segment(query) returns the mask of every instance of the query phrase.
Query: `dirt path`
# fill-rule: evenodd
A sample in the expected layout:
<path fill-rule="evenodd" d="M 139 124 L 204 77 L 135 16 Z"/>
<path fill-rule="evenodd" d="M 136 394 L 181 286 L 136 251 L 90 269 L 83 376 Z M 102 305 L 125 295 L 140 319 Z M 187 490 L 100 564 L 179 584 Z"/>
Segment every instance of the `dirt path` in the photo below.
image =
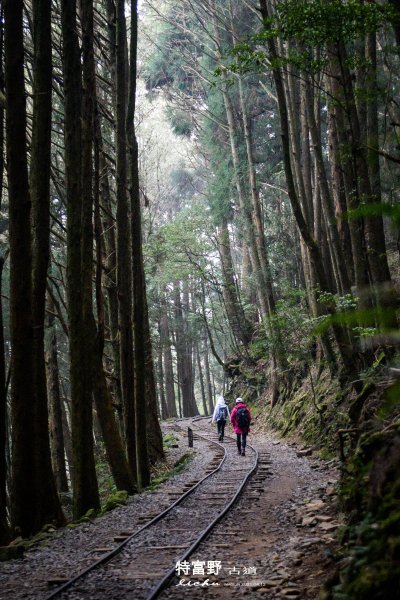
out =
<path fill-rule="evenodd" d="M 256 435 L 249 440 L 260 452 L 260 468 L 236 506 L 188 561 L 187 573 L 181 572 L 179 579 L 174 580 L 161 597 L 170 598 L 237 598 L 248 597 L 317 599 L 322 583 L 331 567 L 330 559 L 334 542 L 332 532 L 338 527 L 330 506 L 334 498 L 337 473 L 333 465 L 327 466 L 321 461 L 297 456 L 296 448 L 267 435 Z M 49 590 L 48 581 L 53 578 L 69 577 L 95 560 L 99 549 L 111 546 L 115 536 L 126 530 L 134 530 L 139 527 L 144 513 L 153 514 L 171 503 L 171 494 L 175 494 L 192 479 L 198 478 L 207 470 L 210 458 L 208 445 L 196 439 L 195 457 L 186 471 L 169 480 L 154 492 L 137 495 L 127 506 L 119 508 L 99 519 L 82 524 L 76 528 L 58 532 L 47 542 L 45 547 L 32 549 L 21 559 L 0 564 L 0 600 L 43 599 Z M 181 436 L 180 448 L 174 451 L 181 455 L 186 449 L 186 440 Z M 210 431 L 209 422 L 200 422 L 198 426 Z M 147 573 L 146 560 L 144 555 L 140 568 Z M 190 525 L 191 514 L 182 516 L 186 524 Z M 237 461 L 249 461 L 247 457 L 237 457 Z M 132 589 L 132 600 L 139 598 Z M 110 596 L 110 600 L 118 600 L 117 596 Z M 214 573 L 207 576 L 207 570 Z M 170 543 L 174 541 L 171 533 Z"/>
<path fill-rule="evenodd" d="M 271 599 L 286 598 L 317 599 L 324 581 L 333 568 L 332 559 L 335 543 L 333 533 L 339 524 L 335 510 L 336 486 L 338 474 L 334 464 L 310 458 L 297 456 L 298 449 L 265 434 L 251 437 L 250 442 L 260 451 L 261 471 L 251 483 L 237 505 L 220 524 L 215 532 L 197 550 L 191 561 L 204 563 L 205 576 L 194 576 L 192 571 L 175 579 L 161 598 L 182 598 L 187 594 L 194 598 L 227 598 L 258 597 Z M 218 576 L 207 576 L 208 561 L 220 561 Z M 215 583 L 219 585 L 202 585 L 208 579 L 209 584 Z"/>

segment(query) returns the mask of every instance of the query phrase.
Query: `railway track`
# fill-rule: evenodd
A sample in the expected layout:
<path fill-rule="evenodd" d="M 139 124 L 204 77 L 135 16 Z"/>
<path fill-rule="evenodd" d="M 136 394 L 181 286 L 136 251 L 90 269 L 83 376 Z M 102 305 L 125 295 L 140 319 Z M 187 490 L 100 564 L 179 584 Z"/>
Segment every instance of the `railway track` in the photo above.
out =
<path fill-rule="evenodd" d="M 117 546 L 105 553 L 95 562 L 46 596 L 45 600 L 56 598 L 82 600 L 92 598 L 99 600 L 110 598 L 144 600 L 152 600 L 158 597 L 174 577 L 176 565 L 187 561 L 215 528 L 219 522 L 230 510 L 242 492 L 249 478 L 257 469 L 258 451 L 248 444 L 247 457 L 237 457 L 236 441 L 227 435 L 223 444 L 216 440 L 215 428 L 204 430 L 204 417 L 175 423 L 172 427 L 178 430 L 186 430 L 189 425 L 194 429 L 194 438 L 205 440 L 214 451 L 214 456 L 203 478 L 187 484 L 187 488 L 169 507 L 155 515 L 143 515 L 144 524 L 135 532 L 122 535 Z"/>

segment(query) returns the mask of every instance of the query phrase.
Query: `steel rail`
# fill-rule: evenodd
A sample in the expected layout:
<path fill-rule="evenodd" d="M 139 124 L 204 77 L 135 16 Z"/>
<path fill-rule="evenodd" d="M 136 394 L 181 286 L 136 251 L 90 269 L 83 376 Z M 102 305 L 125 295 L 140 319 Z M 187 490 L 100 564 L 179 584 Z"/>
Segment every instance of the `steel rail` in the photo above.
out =
<path fill-rule="evenodd" d="M 259 454 L 257 449 L 248 444 L 247 447 L 251 449 L 255 454 L 255 460 L 251 469 L 243 479 L 242 483 L 229 503 L 222 510 L 193 543 L 190 547 L 180 558 L 177 562 L 183 562 L 195 551 L 202 541 L 204 541 L 212 530 L 217 524 L 228 512 L 238 499 L 250 476 L 254 473 L 258 466 Z M 148 596 L 146 600 L 154 600 L 159 597 L 160 593 L 167 587 L 170 581 L 175 576 L 176 567 L 172 567 L 168 572 Z M 210 418 L 208 417 L 199 417 L 192 420 L 192 423 L 201 419 Z M 233 440 L 230 436 L 226 436 Z"/>
<path fill-rule="evenodd" d="M 166 509 L 153 518 L 152 520 L 145 524 L 127 538 L 120 543 L 111 551 L 105 554 L 99 559 L 67 581 L 49 594 L 45 596 L 44 600 L 52 600 L 71 587 L 78 581 L 97 568 L 105 564 L 121 552 L 126 545 L 130 543 L 133 539 L 145 530 L 159 521 L 172 510 L 191 494 L 207 479 L 220 470 L 226 459 L 227 453 L 226 448 L 217 442 L 206 437 L 196 432 L 196 435 L 209 443 L 213 444 L 224 450 L 224 455 L 216 469 L 209 473 L 196 484 L 183 494 L 172 504 Z"/>
<path fill-rule="evenodd" d="M 71 588 L 74 584 L 99 567 L 104 565 L 121 552 L 126 545 L 130 543 L 133 539 L 145 530 L 155 524 L 159 521 L 196 490 L 202 483 L 220 470 L 227 457 L 227 451 L 224 445 L 201 434 L 195 430 L 196 436 L 211 444 L 213 444 L 224 451 L 224 455 L 219 464 L 215 469 L 206 475 L 196 484 L 183 494 L 167 508 L 161 512 L 120 543 L 111 551 L 106 554 L 46 596 L 44 600 L 51 600 Z M 231 500 L 222 510 L 217 516 L 198 537 L 179 560 L 182 561 L 192 554 L 202 541 L 204 541 L 215 526 L 225 515 L 237 500 L 249 478 L 257 468 L 258 460 L 258 451 L 249 444 L 247 445 L 255 454 L 255 461 L 251 469 L 244 478 L 240 486 Z M 175 567 L 173 567 L 167 573 L 148 597 L 147 600 L 157 598 L 175 574 Z M 208 417 L 198 417 L 191 420 L 192 424 L 200 420 L 210 419 L 209 415 Z M 186 419 L 180 419 L 176 421 L 182 421 Z M 227 435 L 227 438 L 234 439 Z"/>

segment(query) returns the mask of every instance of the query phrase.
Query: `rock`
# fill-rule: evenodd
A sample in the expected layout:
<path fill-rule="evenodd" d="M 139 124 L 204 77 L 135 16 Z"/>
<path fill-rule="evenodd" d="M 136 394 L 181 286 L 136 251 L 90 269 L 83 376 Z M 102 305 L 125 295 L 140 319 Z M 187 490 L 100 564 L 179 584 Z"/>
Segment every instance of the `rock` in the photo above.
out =
<path fill-rule="evenodd" d="M 333 521 L 333 517 L 328 515 L 316 515 L 316 519 L 319 521 L 324 522 L 328 522 Z"/>
<path fill-rule="evenodd" d="M 304 527 L 310 527 L 316 524 L 316 519 L 314 515 L 313 516 L 305 517 L 302 519 L 301 526 Z"/>
<path fill-rule="evenodd" d="M 296 451 L 296 455 L 299 457 L 301 457 L 310 456 L 312 453 L 312 448 L 307 448 L 309 449 L 300 450 Z"/>
<path fill-rule="evenodd" d="M 300 559 L 294 559 L 292 563 L 293 565 L 293 566 L 297 567 L 301 565 L 303 563 L 303 559 L 299 558 Z"/>
<path fill-rule="evenodd" d="M 310 511 L 317 510 L 321 509 L 321 508 L 325 507 L 325 503 L 323 500 L 319 499 L 310 502 L 306 504 L 306 509 Z"/>
<path fill-rule="evenodd" d="M 281 576 L 271 576 L 270 579 L 270 581 L 273 581 L 275 586 L 279 585 L 284 582 L 284 578 Z"/>
<path fill-rule="evenodd" d="M 268 580 L 263 581 L 263 585 L 267 587 L 268 588 L 275 587 L 277 586 L 277 582 L 273 580 L 270 579 Z M 264 588 L 258 588 L 259 592 L 261 590 L 264 590 Z M 269 591 L 269 589 L 265 589 L 265 591 Z"/>
<path fill-rule="evenodd" d="M 321 543 L 322 539 L 319 537 L 316 537 L 312 538 L 308 538 L 304 539 L 301 545 L 302 548 L 305 548 L 315 544 Z"/>
<path fill-rule="evenodd" d="M 324 531 L 332 531 L 338 528 L 339 526 L 339 524 L 323 522 L 322 522 L 317 525 Z"/>
<path fill-rule="evenodd" d="M 288 552 L 287 556 L 292 559 L 298 559 L 303 557 L 304 555 L 304 554 L 300 552 L 295 550 L 292 550 Z"/>
<path fill-rule="evenodd" d="M 331 496 L 336 495 L 337 493 L 336 488 L 332 486 L 328 486 L 325 491 L 326 495 Z"/>
<path fill-rule="evenodd" d="M 286 597 L 290 596 L 291 597 L 296 597 L 296 598 L 300 596 L 300 592 L 298 588 L 294 588 L 290 587 L 292 588 L 285 588 L 279 593 L 283 596 Z"/>

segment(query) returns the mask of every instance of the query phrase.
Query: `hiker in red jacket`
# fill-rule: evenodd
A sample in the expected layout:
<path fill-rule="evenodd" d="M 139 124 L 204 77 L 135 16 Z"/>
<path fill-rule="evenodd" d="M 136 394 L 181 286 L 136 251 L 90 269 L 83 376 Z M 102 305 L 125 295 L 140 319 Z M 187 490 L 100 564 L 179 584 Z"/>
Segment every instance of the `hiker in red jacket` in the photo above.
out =
<path fill-rule="evenodd" d="M 232 411 L 231 416 L 231 422 L 235 432 L 237 435 L 237 439 L 238 455 L 245 456 L 246 441 L 247 435 L 250 429 L 251 417 L 249 409 L 240 397 L 236 399 L 236 404 Z"/>

